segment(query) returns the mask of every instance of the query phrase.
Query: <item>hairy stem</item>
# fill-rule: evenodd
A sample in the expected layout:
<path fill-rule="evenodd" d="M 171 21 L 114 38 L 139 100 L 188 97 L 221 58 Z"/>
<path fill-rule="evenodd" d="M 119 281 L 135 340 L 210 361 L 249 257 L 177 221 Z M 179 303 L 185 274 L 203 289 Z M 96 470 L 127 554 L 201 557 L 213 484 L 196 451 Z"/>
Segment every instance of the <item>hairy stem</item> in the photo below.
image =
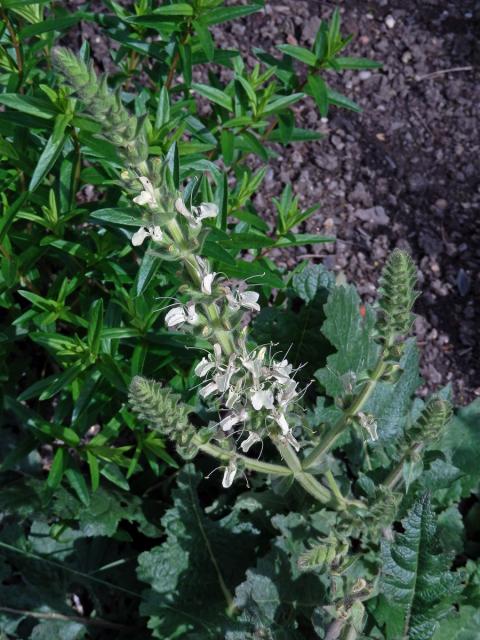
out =
<path fill-rule="evenodd" d="M 209 443 L 202 443 L 201 439 L 196 435 L 193 440 L 193 441 L 199 448 L 203 452 L 221 461 L 227 462 L 234 458 L 239 461 L 241 461 L 244 467 L 250 470 L 278 476 L 286 476 L 291 475 L 292 471 L 287 467 L 280 465 L 263 462 L 246 456 L 240 455 Z"/>
<path fill-rule="evenodd" d="M 309 473 L 305 472 L 302 468 L 301 462 L 295 452 L 289 444 L 281 442 L 279 439 L 275 439 L 273 442 L 285 462 L 291 471 L 296 481 L 311 495 L 317 500 L 325 505 L 333 502 L 337 503 L 337 500 L 328 489 L 321 484 L 314 476 Z"/>
<path fill-rule="evenodd" d="M 403 468 L 404 464 L 409 457 L 416 454 L 419 454 L 423 448 L 423 445 L 420 443 L 416 443 L 412 448 L 412 449 L 404 454 L 399 462 L 392 470 L 383 482 L 383 485 L 390 489 L 390 490 L 394 490 L 397 486 L 402 480 L 403 474 Z"/>
<path fill-rule="evenodd" d="M 326 436 L 310 453 L 303 462 L 303 469 L 307 469 L 317 463 L 331 448 L 338 438 L 345 430 L 349 426 L 350 420 L 360 412 L 371 395 L 376 386 L 377 382 L 381 379 L 385 372 L 387 367 L 385 360 L 385 354 L 383 351 L 378 362 L 368 381 L 363 386 L 360 392 L 345 411 Z"/>

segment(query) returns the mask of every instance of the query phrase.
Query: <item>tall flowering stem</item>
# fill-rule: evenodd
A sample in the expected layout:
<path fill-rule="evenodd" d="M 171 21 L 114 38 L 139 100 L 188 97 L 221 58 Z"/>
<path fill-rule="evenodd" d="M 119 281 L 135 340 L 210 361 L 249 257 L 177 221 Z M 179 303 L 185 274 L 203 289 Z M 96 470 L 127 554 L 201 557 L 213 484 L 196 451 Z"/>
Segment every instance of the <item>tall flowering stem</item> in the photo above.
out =
<path fill-rule="evenodd" d="M 308 493 L 324 504 L 330 503 L 345 509 L 348 503 L 339 492 L 330 490 L 303 468 L 297 454 L 301 446 L 295 434 L 300 421 L 297 409 L 301 394 L 293 367 L 286 359 L 277 359 L 273 354 L 273 344 L 257 347 L 248 340 L 248 316 L 260 310 L 258 293 L 248 289 L 245 282 L 235 284 L 213 270 L 208 260 L 202 257 L 202 247 L 210 228 L 206 221 L 218 217 L 218 206 L 208 202 L 197 205 L 187 202 L 172 185 L 167 166 L 160 158 L 149 158 L 146 129 L 142 121 L 127 113 L 118 95 L 108 91 L 105 78 L 98 80 L 92 68 L 65 49 L 55 49 L 54 62 L 68 83 L 83 102 L 86 112 L 103 122 L 102 137 L 114 143 L 124 166 L 119 175 L 121 183 L 139 217 L 139 228 L 131 237 L 132 246 L 138 247 L 149 242 L 148 251 L 162 260 L 173 261 L 179 265 L 184 284 L 179 288 L 179 297 L 165 314 L 165 324 L 169 330 L 193 334 L 210 342 L 211 352 L 196 365 L 195 372 L 201 382 L 200 397 L 218 411 L 219 420 L 195 435 L 190 427 L 182 433 L 170 428 L 168 435 L 176 439 L 178 450 L 188 458 L 200 449 L 225 463 L 222 485 L 228 488 L 244 469 L 253 469 L 279 475 L 292 475 Z M 136 379 L 132 382 L 131 397 L 138 414 L 154 421 L 154 409 L 160 403 L 174 413 L 172 402 L 162 401 L 162 390 L 145 381 Z M 262 442 L 267 438 L 276 446 L 286 466 L 268 464 L 247 455 L 252 447 L 261 452 Z"/>

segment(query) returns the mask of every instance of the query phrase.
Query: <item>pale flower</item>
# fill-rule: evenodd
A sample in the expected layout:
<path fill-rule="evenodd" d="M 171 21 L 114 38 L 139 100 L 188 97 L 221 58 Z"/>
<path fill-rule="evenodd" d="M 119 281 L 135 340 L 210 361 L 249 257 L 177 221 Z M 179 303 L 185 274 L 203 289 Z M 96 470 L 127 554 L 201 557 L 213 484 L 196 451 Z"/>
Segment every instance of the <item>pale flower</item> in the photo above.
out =
<path fill-rule="evenodd" d="M 175 327 L 185 323 L 196 325 L 198 322 L 198 315 L 195 309 L 195 304 L 191 304 L 186 307 L 179 305 L 172 308 L 168 311 L 165 317 L 165 323 L 168 328 Z"/>
<path fill-rule="evenodd" d="M 196 207 L 192 207 L 191 212 L 187 207 L 181 198 L 177 198 L 175 205 L 176 210 L 187 219 L 190 226 L 197 229 L 201 224 L 201 220 L 208 218 L 215 218 L 218 214 L 218 208 L 216 204 L 212 203 L 203 203 Z"/>
<path fill-rule="evenodd" d="M 252 446 L 258 442 L 262 442 L 260 437 L 257 433 L 253 432 L 249 432 L 249 434 L 247 438 L 241 443 L 240 447 L 244 453 L 247 453 L 251 447 Z"/>
<path fill-rule="evenodd" d="M 201 398 L 206 398 L 218 390 L 217 384 L 215 382 L 211 382 L 206 385 L 206 386 L 201 388 L 199 392 L 199 394 L 203 397 Z"/>
<path fill-rule="evenodd" d="M 237 354 L 231 354 L 227 367 L 217 374 L 214 378 L 220 392 L 222 393 L 226 392 L 229 388 L 231 379 L 238 369 L 234 365 Z"/>
<path fill-rule="evenodd" d="M 208 273 L 202 278 L 201 289 L 203 293 L 207 295 L 211 295 L 212 293 L 212 285 L 216 274 L 217 273 L 213 272 L 212 273 Z"/>
<path fill-rule="evenodd" d="M 292 365 L 288 363 L 286 359 L 280 362 L 273 362 L 271 369 L 272 376 L 282 383 L 287 383 L 290 379 L 290 375 L 292 371 Z"/>
<path fill-rule="evenodd" d="M 291 430 L 289 430 L 287 434 L 283 437 L 284 440 L 294 448 L 297 452 L 300 450 L 300 446 L 298 442 L 294 436 Z"/>
<path fill-rule="evenodd" d="M 170 309 L 167 313 L 165 317 L 165 321 L 166 325 L 170 328 L 182 324 L 186 322 L 187 318 L 186 312 L 182 306 L 177 306 Z"/>
<path fill-rule="evenodd" d="M 195 374 L 200 377 L 205 377 L 208 373 L 210 371 L 216 367 L 215 362 L 212 361 L 204 357 L 197 365 L 194 370 Z"/>
<path fill-rule="evenodd" d="M 133 202 L 141 206 L 147 205 L 151 208 L 155 208 L 157 206 L 155 190 L 150 180 L 146 177 L 139 177 L 139 180 L 144 188 L 139 195 L 133 198 Z"/>
<path fill-rule="evenodd" d="M 233 413 L 228 415 L 220 421 L 220 426 L 223 431 L 228 431 L 234 426 L 240 423 L 245 421 L 247 414 L 245 411 L 242 411 L 238 413 Z"/>
<path fill-rule="evenodd" d="M 151 237 L 154 242 L 162 242 L 163 236 L 160 226 L 151 226 L 147 227 L 141 226 L 133 235 L 131 239 L 133 246 L 140 246 L 144 241 L 147 237 Z"/>
<path fill-rule="evenodd" d="M 360 422 L 361 427 L 365 429 L 369 435 L 370 439 L 374 441 L 378 440 L 377 423 L 374 416 L 370 414 L 366 414 L 363 412 L 359 412 L 358 415 Z"/>
<path fill-rule="evenodd" d="M 254 409 L 258 411 L 264 408 L 270 410 L 274 409 L 274 399 L 273 392 L 269 389 L 265 390 L 259 389 L 252 392 L 251 397 L 251 403 Z"/>
<path fill-rule="evenodd" d="M 237 466 L 235 460 L 232 458 L 229 462 L 228 466 L 225 468 L 224 477 L 223 475 L 222 485 L 224 488 L 228 488 L 232 485 L 236 475 L 237 471 Z"/>
<path fill-rule="evenodd" d="M 252 311 L 260 311 L 260 305 L 258 304 L 259 294 L 256 292 L 251 291 L 247 291 L 242 293 L 238 292 L 235 294 L 228 292 L 226 295 L 228 306 L 231 310 L 236 311 L 242 308 Z"/>
<path fill-rule="evenodd" d="M 290 430 L 285 416 L 283 412 L 278 412 L 278 411 L 271 415 L 270 417 L 277 422 L 277 423 L 281 430 L 283 435 L 287 436 Z"/>

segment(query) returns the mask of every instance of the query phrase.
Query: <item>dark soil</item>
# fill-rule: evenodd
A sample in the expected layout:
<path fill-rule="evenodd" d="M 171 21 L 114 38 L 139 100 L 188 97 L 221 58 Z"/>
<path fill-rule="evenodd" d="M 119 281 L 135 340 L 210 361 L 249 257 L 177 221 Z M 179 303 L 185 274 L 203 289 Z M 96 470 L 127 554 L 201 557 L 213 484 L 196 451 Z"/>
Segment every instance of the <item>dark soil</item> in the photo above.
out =
<path fill-rule="evenodd" d="M 327 122 L 322 122 L 314 104 L 302 105 L 298 110 L 300 125 L 325 132 L 327 138 L 317 143 L 298 144 L 280 151 L 255 202 L 260 210 L 271 212 L 271 197 L 279 194 L 286 182 L 291 182 L 305 208 L 321 201 L 320 211 L 307 224 L 307 230 L 337 236 L 336 244 L 297 249 L 294 255 L 279 252 L 277 259 L 292 267 L 300 259 L 322 260 L 324 264 L 358 285 L 360 292 L 367 300 L 374 296 L 379 270 L 394 247 L 408 248 L 419 267 L 422 295 L 416 306 L 418 317 L 415 328 L 422 350 L 422 371 L 428 390 L 452 382 L 457 402 L 463 404 L 480 394 L 480 353 L 477 330 L 480 318 L 480 236 L 479 221 L 480 187 L 478 168 L 480 141 L 478 133 L 480 96 L 479 71 L 480 1 L 378 0 L 374 1 L 348 0 L 342 3 L 310 0 L 283 0 L 267 3 L 265 11 L 227 26 L 216 34 L 220 44 L 239 46 L 246 55 L 254 45 L 273 51 L 276 43 L 311 44 L 321 18 L 327 18 L 338 3 L 341 7 L 344 29 L 357 35 L 348 53 L 377 58 L 385 64 L 381 71 L 346 72 L 340 77 L 331 76 L 330 82 L 364 107 L 363 115 L 333 109 Z"/>
<path fill-rule="evenodd" d="M 277 253 L 276 260 L 292 268 L 301 259 L 319 261 L 356 285 L 366 300 L 373 299 L 380 270 L 393 247 L 408 248 L 418 265 L 422 292 L 416 308 L 418 315 L 415 328 L 422 350 L 422 369 L 427 391 L 452 382 L 457 403 L 464 404 L 480 394 L 480 351 L 476 331 L 480 316 L 480 240 L 479 219 L 480 189 L 477 161 L 480 149 L 478 122 L 480 98 L 479 68 L 480 2 L 476 0 L 347 0 L 343 2 L 321 0 L 279 0 L 267 2 L 264 11 L 216 28 L 215 35 L 218 46 L 239 48 L 252 65 L 256 62 L 249 54 L 256 45 L 274 53 L 276 43 L 311 44 L 321 18 L 328 18 L 336 5 L 341 7 L 344 30 L 357 34 L 347 53 L 372 57 L 385 63 L 381 71 L 346 72 L 341 76 L 331 75 L 328 82 L 363 106 L 364 112 L 359 114 L 333 109 L 327 121 L 322 121 L 313 103 L 303 103 L 298 109 L 299 125 L 324 132 L 325 140 L 280 148 L 255 203 L 271 220 L 273 213 L 271 200 L 290 181 L 305 208 L 321 201 L 320 211 L 307 223 L 307 231 L 336 236 L 336 243 Z M 88 38 L 100 67 L 108 67 L 108 44 L 86 23 L 70 40 Z"/>

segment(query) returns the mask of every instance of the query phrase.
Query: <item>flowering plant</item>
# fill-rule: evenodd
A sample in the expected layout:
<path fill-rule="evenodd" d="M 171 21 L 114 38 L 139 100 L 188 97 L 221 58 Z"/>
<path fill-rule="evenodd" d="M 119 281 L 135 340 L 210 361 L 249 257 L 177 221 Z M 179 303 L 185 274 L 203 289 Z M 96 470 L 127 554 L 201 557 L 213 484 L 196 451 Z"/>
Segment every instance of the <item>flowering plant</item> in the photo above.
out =
<path fill-rule="evenodd" d="M 159 93 L 131 95 L 132 112 L 87 63 L 88 47 L 78 56 L 63 48 L 52 49 L 52 67 L 63 87 L 56 92 L 43 82 L 38 86 L 50 101 L 22 92 L 32 64 L 26 64 L 15 27 L 17 20 L 31 20 L 22 32 L 41 40 L 25 57 L 52 45 L 49 35 L 65 17 L 54 17 L 42 24 L 41 6 L 9 0 L 5 14 L 14 62 L 9 87 L 17 83 L 19 94 L 0 94 L 0 98 L 21 125 L 44 131 L 42 118 L 54 126 L 31 140 L 33 146 L 46 142 L 32 170 L 7 139 L 1 150 L 20 167 L 20 196 L 6 209 L 2 239 L 14 222 L 28 221 L 27 228 L 7 239 L 4 274 L 7 284 L 19 274 L 32 307 L 15 316 L 16 339 L 25 336 L 51 353 L 56 365 L 51 374 L 32 383 L 29 371 L 21 372 L 23 390 L 16 396 L 16 373 L 5 395 L 5 407 L 24 439 L 9 446 L 3 466 L 0 628 L 8 636 L 34 639 L 135 637 L 242 640 L 320 638 L 325 640 L 473 638 L 478 625 L 479 573 L 472 523 L 462 517 L 463 499 L 477 500 L 478 402 L 453 416 L 448 387 L 426 400 L 419 398 L 418 350 L 411 333 L 416 292 L 416 267 L 408 254 L 396 249 L 385 264 L 375 305 L 362 304 L 353 285 L 339 285 L 323 266 L 303 263 L 290 274 L 281 272 L 268 257 L 268 249 L 328 240 L 293 231 L 312 211 L 300 212 L 288 188 L 281 198 L 277 228 L 269 235 L 249 201 L 265 173 L 251 174 L 245 158 L 252 153 L 267 162 L 266 143 L 308 138 L 309 133 L 295 127 L 289 107 L 308 93 L 325 116 L 330 105 L 357 107 L 324 83 L 322 71 L 378 66 L 366 60 L 339 56 L 348 41 L 340 35 L 339 11 L 321 25 L 311 49 L 281 44 L 282 61 L 259 51 L 261 63 L 249 74 L 240 58 L 215 49 L 209 26 L 258 9 L 257 5 L 224 6 L 219 0 L 172 2 L 156 7 L 143 0 L 130 12 L 114 2 L 106 3 L 118 19 L 94 18 L 122 45 L 117 56 L 126 79 L 133 82 L 140 68 L 152 83 L 160 72 L 163 83 Z M 209 85 L 193 81 L 192 67 L 205 61 L 231 61 L 232 81 L 223 86 L 218 77 Z M 48 299 L 30 288 L 38 281 L 43 247 L 58 254 Z M 76 210 L 75 195 L 81 180 L 102 190 L 101 200 Z M 33 207 L 59 161 L 59 188 L 45 187 L 44 219 Z M 191 108 L 192 94 L 208 99 L 212 115 L 202 122 Z M 36 244 L 28 234 L 35 224 L 48 231 Z M 305 64 L 304 78 L 297 74 L 292 60 Z M 54 399 L 46 410 L 30 402 Z M 232 179 L 213 162 L 221 158 Z M 102 297 L 92 300 L 91 288 L 101 289 Z M 156 112 L 144 108 L 150 99 Z"/>

